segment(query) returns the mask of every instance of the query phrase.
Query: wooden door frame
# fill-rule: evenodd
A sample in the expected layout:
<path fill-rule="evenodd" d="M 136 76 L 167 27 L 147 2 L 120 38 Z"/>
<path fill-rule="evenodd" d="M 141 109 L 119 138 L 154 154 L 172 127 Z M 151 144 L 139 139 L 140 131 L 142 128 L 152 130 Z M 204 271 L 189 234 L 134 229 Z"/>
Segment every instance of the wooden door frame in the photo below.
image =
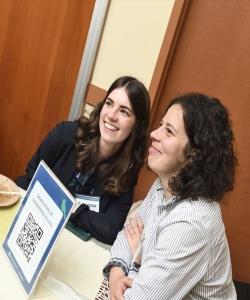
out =
<path fill-rule="evenodd" d="M 93 71 L 98 50 L 102 35 L 105 22 L 109 8 L 110 4 L 110 0 L 106 0 L 100 1 L 96 0 L 93 12 L 85 45 L 81 63 L 77 80 L 76 84 L 69 114 L 68 120 L 73 120 L 77 119 L 81 115 L 82 107 L 84 106 L 86 94 L 89 87 Z"/>
<path fill-rule="evenodd" d="M 191 0 L 175 0 L 173 8 L 166 31 L 155 67 L 150 84 L 149 88 L 149 92 L 151 99 L 152 103 L 151 112 L 151 125 L 152 125 L 161 95 L 165 80 L 167 76 L 168 72 L 172 59 L 181 31 L 182 26 Z"/>

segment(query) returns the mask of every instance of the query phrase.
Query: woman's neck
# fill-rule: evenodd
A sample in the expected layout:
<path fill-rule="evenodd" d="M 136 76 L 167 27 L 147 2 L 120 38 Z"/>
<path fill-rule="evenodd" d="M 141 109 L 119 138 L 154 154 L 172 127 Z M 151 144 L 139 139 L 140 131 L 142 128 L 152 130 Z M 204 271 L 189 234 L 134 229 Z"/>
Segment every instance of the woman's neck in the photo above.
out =
<path fill-rule="evenodd" d="M 99 147 L 99 159 L 100 161 L 108 158 L 114 154 L 114 153 L 120 148 L 115 145 L 111 145 L 106 143 L 102 143 L 100 140 Z"/>
<path fill-rule="evenodd" d="M 169 177 L 163 177 L 165 178 L 160 177 L 160 179 L 162 186 L 164 190 L 164 193 L 167 199 L 170 199 L 173 195 L 169 186 Z"/>

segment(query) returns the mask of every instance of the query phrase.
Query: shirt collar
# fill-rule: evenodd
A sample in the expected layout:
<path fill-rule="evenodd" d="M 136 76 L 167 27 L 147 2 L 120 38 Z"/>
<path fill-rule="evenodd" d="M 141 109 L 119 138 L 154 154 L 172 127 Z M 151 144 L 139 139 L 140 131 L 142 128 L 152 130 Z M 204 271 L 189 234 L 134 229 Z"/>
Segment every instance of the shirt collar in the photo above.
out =
<path fill-rule="evenodd" d="M 164 189 L 161 183 L 160 178 L 157 178 L 156 187 L 157 195 L 159 200 L 158 205 L 165 207 L 166 207 L 176 202 L 177 200 L 176 196 L 173 195 L 171 198 L 167 199 L 164 192 Z"/>

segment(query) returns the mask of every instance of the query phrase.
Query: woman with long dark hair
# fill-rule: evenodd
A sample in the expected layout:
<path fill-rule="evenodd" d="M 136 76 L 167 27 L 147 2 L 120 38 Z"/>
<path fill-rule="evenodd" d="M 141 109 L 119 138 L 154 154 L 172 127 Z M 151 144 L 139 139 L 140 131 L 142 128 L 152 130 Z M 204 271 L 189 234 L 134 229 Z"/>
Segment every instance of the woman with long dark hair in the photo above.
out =
<path fill-rule="evenodd" d="M 99 199 L 99 212 L 92 211 L 87 204 L 81 204 L 72 215 L 70 219 L 76 226 L 83 229 L 102 242 L 112 244 L 116 237 L 117 233 L 121 230 L 133 200 L 133 190 L 136 183 L 139 171 L 142 167 L 147 149 L 150 104 L 148 92 L 143 84 L 135 78 L 128 76 L 123 76 L 114 81 L 108 90 L 104 100 L 96 106 L 89 119 L 82 117 L 76 122 L 65 121 L 57 125 L 45 138 L 27 166 L 25 175 L 17 178 L 16 183 L 23 188 L 27 188 L 40 161 L 44 160 L 73 195 L 85 195 Z"/>
<path fill-rule="evenodd" d="M 151 144 L 148 157 L 148 165 L 158 176 L 141 206 L 137 216 L 129 222 L 119 234 L 111 250 L 112 256 L 110 261 L 104 270 L 107 285 L 111 300 L 128 299 L 160 300 L 201 299 L 237 299 L 232 279 L 230 255 L 219 203 L 225 193 L 233 189 L 235 165 L 237 161 L 234 155 L 233 144 L 233 135 L 227 110 L 219 100 L 199 93 L 191 93 L 173 99 L 168 106 L 159 127 L 151 133 Z M 105 299 L 104 293 L 99 293 L 96 299 Z"/>

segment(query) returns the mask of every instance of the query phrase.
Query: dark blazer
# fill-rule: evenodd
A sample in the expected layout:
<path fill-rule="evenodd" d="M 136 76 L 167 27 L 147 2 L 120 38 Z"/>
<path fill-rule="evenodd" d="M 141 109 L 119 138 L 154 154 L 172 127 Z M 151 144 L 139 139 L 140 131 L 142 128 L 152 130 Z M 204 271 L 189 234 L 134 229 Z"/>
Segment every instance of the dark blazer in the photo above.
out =
<path fill-rule="evenodd" d="M 108 244 L 112 244 L 116 238 L 117 234 L 122 228 L 129 210 L 132 204 L 133 194 L 133 187 L 130 187 L 127 192 L 125 192 L 118 196 L 113 196 L 103 192 L 103 188 L 102 181 L 97 170 L 90 176 L 85 185 L 84 194 L 100 196 L 100 209 L 99 213 L 89 210 L 88 206 L 82 204 L 72 216 L 71 219 L 75 224 L 91 234 L 92 236 L 101 241 Z M 53 128 L 42 142 L 38 149 L 29 162 L 26 169 L 26 174 L 17 178 L 16 181 L 17 185 L 26 190 L 33 176 L 40 161 L 43 159 L 67 188 L 73 176 L 76 172 L 75 163 L 75 158 L 76 152 L 74 142 L 75 135 L 77 126 L 75 122 L 66 121 L 59 124 L 54 129 Z"/>

